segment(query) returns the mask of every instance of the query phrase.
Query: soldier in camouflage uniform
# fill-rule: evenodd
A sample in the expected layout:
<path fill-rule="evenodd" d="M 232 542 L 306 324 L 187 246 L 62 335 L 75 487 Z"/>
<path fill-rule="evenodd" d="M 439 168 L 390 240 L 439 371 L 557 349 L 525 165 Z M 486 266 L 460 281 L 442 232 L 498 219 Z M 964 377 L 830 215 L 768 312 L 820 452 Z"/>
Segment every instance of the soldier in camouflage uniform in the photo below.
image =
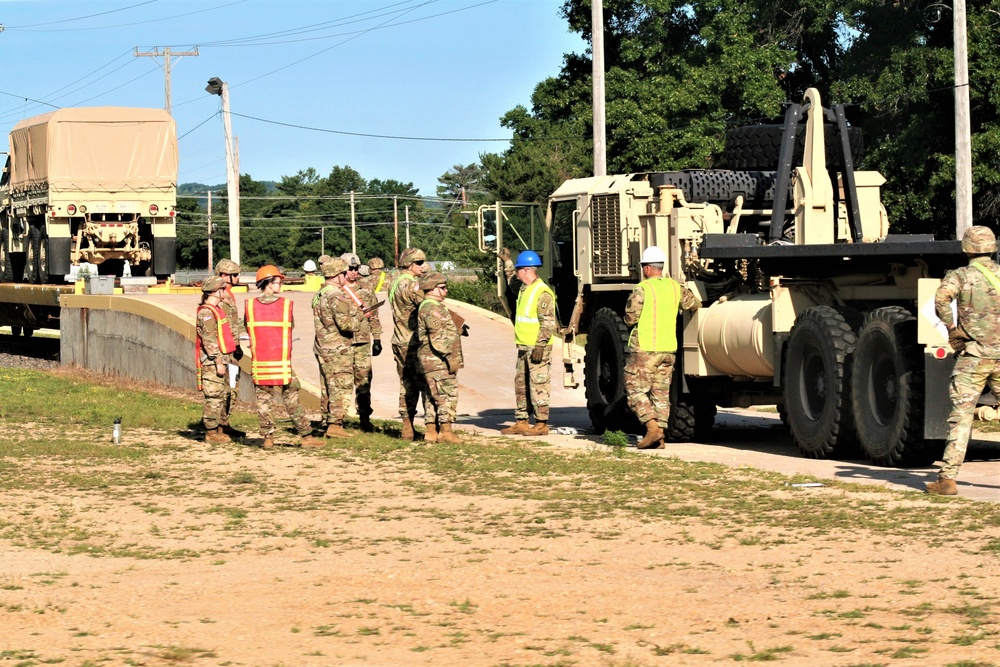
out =
<path fill-rule="evenodd" d="M 203 393 L 203 421 L 205 428 L 205 442 L 218 444 L 232 442 L 231 437 L 224 431 L 222 419 L 229 417 L 232 390 L 229 380 L 229 365 L 236 363 L 232 355 L 236 345 L 232 327 L 221 305 L 225 286 L 223 279 L 217 276 L 211 276 L 202 283 L 203 298 L 196 314 L 196 326 L 197 332 L 196 355 L 199 388 Z"/>
<path fill-rule="evenodd" d="M 369 271 L 369 275 L 364 277 L 362 281 L 367 289 L 376 294 L 388 290 L 392 282 L 392 277 L 385 267 L 384 261 L 378 257 L 373 257 L 368 260 L 367 264 Z"/>
<path fill-rule="evenodd" d="M 371 411 L 372 356 L 380 356 L 382 349 L 381 338 L 382 330 L 376 296 L 360 279 L 360 258 L 354 253 L 345 253 L 340 257 L 348 263 L 346 282 L 343 287 L 344 291 L 358 307 L 362 309 L 364 316 L 359 329 L 355 332 L 353 346 L 353 368 L 357 410 L 360 421 L 360 427 L 363 432 L 373 432 L 374 428 L 370 420 Z"/>
<path fill-rule="evenodd" d="M 515 308 L 514 328 L 517 357 L 514 381 L 516 404 L 514 425 L 500 430 L 504 435 L 548 435 L 548 427 L 552 344 L 558 327 L 555 316 L 556 302 L 554 292 L 537 276 L 537 270 L 542 264 L 539 255 L 529 249 L 518 254 L 516 265 L 511 263 L 505 248 L 505 271 L 509 280 L 516 276 L 521 283 Z M 536 420 L 534 425 L 528 423 L 532 410 Z"/>
<path fill-rule="evenodd" d="M 238 363 L 243 357 L 243 350 L 240 345 L 241 339 L 246 339 L 247 335 L 240 316 L 235 297 L 232 291 L 232 286 L 238 285 L 241 271 L 241 267 L 230 259 L 222 259 L 217 264 L 215 268 L 216 275 L 222 279 L 225 288 L 222 294 L 221 305 L 229 322 L 237 344 L 234 354 L 234 363 Z M 220 425 L 224 432 L 232 438 L 237 439 L 245 437 L 246 433 L 234 428 L 229 424 L 231 409 L 231 403 L 237 398 L 239 383 L 239 373 L 237 373 L 236 388 L 230 394 L 220 418 Z"/>
<path fill-rule="evenodd" d="M 927 484 L 927 492 L 936 495 L 957 495 L 956 479 L 965 455 L 972 429 L 973 413 L 984 388 L 988 382 L 995 396 L 1000 396 L 1000 267 L 993 259 L 997 250 L 996 236 L 987 226 L 972 226 L 963 235 L 962 248 L 969 260 L 968 265 L 947 273 L 935 295 L 936 314 L 948 328 L 950 345 L 957 354 L 949 391 L 952 407 L 948 420 L 950 427 L 938 480 Z M 953 317 L 952 302 L 957 302 L 957 323 Z"/>
<path fill-rule="evenodd" d="M 321 265 L 325 282 L 312 301 L 315 329 L 314 352 L 318 361 L 322 385 L 328 398 L 328 410 L 323 416 L 327 425 L 326 437 L 348 438 L 352 435 L 343 427 L 354 392 L 354 347 L 370 345 L 367 340 L 358 345 L 355 336 L 366 323 L 362 310 L 345 291 L 348 263 L 339 257 Z"/>
<path fill-rule="evenodd" d="M 417 358 L 419 343 L 415 332 L 417 309 L 424 298 L 418 282 L 425 270 L 426 256 L 422 250 L 415 248 L 407 248 L 400 255 L 399 263 L 402 268 L 389 289 L 388 298 L 393 314 L 394 330 L 392 345 L 398 375 L 400 380 L 399 410 L 402 423 L 401 439 L 412 440 L 416 437 L 413 425 L 418 400 L 422 397 L 426 415 L 428 402 L 423 374 L 420 369 Z"/>
<path fill-rule="evenodd" d="M 677 317 L 680 310 L 694 311 L 702 305 L 692 291 L 663 273 L 666 258 L 664 252 L 658 246 L 650 246 L 642 253 L 641 270 L 644 280 L 637 285 L 627 301 L 624 320 L 627 326 L 633 327 L 629 337 L 629 349 L 625 367 L 625 383 L 628 406 L 646 427 L 647 432 L 636 446 L 641 449 L 662 447 L 670 411 L 670 389 L 677 347 Z"/>
<path fill-rule="evenodd" d="M 425 420 L 426 430 L 425 441 L 432 442 L 459 443 L 460 440 L 452 429 L 456 416 L 458 396 L 457 371 L 464 366 L 461 342 L 461 333 L 451 313 L 443 303 L 447 293 L 446 277 L 439 273 L 432 273 L 421 278 L 419 285 L 425 296 L 419 307 L 417 318 L 417 335 L 419 342 L 418 358 L 428 389 L 429 400 L 426 405 Z"/>

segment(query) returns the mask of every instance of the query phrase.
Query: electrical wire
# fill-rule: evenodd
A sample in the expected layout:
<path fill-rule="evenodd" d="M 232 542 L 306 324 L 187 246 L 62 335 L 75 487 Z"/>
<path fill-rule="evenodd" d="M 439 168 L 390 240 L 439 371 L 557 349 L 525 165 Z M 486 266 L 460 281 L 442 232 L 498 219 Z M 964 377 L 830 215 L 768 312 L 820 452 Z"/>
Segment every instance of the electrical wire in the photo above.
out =
<path fill-rule="evenodd" d="M 230 115 L 270 124 L 318 132 L 350 136 L 396 140 L 440 142 L 510 142 L 511 138 L 442 138 L 387 135 L 353 132 L 320 128 L 306 126 L 260 118 L 230 111 Z"/>
<path fill-rule="evenodd" d="M 116 9 L 98 13 L 74 18 L 35 24 L 31 24 L 19 26 L 5 26 L 5 30 L 24 30 L 37 27 L 64 23 L 82 20 L 128 10 L 133 8 L 158 2 L 160 0 L 146 0 L 146 1 Z"/>
<path fill-rule="evenodd" d="M 59 28 L 47 30 L 30 30 L 30 32 L 68 32 L 98 30 L 103 30 L 155 23 L 162 21 L 176 19 L 213 11 L 234 5 L 246 2 L 248 0 L 235 0 L 235 1 L 213 7 L 185 13 L 129 23 L 90 27 L 86 28 Z M 149 2 L 156 2 L 159 0 L 149 0 Z M 140 4 L 150 4 L 148 2 Z"/>

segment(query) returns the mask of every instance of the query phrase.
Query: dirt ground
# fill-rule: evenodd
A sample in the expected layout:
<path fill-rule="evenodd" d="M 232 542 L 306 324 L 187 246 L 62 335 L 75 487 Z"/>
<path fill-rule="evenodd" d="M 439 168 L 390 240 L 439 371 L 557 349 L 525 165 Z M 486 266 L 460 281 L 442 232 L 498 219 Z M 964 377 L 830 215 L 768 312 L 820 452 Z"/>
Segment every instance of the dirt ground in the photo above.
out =
<path fill-rule="evenodd" d="M 607 518 L 542 519 L 543 503 L 527 499 L 446 492 L 431 473 L 288 447 L 269 452 L 246 446 L 207 446 L 180 432 L 175 436 L 139 435 L 149 448 L 164 451 L 139 468 L 128 462 L 82 472 L 74 493 L 23 483 L 0 495 L 0 664 L 141 665 L 693 665 L 776 660 L 795 665 L 958 665 L 968 667 L 1000 664 L 1000 627 L 995 611 L 1000 581 L 997 553 L 954 542 L 889 539 L 831 532 L 804 538 L 785 528 L 733 526 L 725 532 L 697 518 L 681 516 L 661 521 L 625 517 L 609 506 Z M 857 489 L 874 503 L 892 502 L 893 494 Z"/>

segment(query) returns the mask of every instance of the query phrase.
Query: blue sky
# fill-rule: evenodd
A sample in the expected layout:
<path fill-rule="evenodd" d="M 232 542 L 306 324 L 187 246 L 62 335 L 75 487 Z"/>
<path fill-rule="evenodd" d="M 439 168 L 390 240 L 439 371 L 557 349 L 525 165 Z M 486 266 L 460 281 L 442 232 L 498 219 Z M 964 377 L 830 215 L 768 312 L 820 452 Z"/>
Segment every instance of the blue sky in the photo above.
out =
<path fill-rule="evenodd" d="M 135 57 L 132 51 L 190 51 L 198 47 L 199 56 L 174 58 L 171 66 L 172 109 L 180 138 L 180 182 L 225 183 L 225 163 L 220 98 L 204 91 L 208 78 L 219 77 L 230 85 L 233 133 L 239 138 L 241 172 L 259 180 L 274 180 L 310 167 L 325 176 L 334 165 L 350 165 L 365 177 L 413 182 L 423 195 L 434 195 L 438 176 L 454 165 L 476 162 L 480 153 L 503 151 L 505 142 L 413 141 L 354 136 L 296 128 L 291 125 L 350 133 L 452 139 L 490 139 L 510 137 L 498 119 L 517 104 L 530 105 L 530 94 L 538 81 L 558 73 L 564 52 L 582 52 L 587 48 L 558 15 L 562 0 L 55 0 L 0 0 L 0 127 L 5 135 L 18 120 L 64 106 L 164 106 L 164 58 Z"/>

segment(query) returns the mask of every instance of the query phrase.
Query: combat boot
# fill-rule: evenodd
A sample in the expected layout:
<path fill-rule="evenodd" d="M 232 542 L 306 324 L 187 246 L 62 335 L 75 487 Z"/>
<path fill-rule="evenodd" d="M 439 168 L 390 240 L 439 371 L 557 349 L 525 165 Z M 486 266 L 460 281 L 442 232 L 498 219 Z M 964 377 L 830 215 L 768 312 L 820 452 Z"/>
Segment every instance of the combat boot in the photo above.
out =
<path fill-rule="evenodd" d="M 926 493 L 933 495 L 953 496 L 958 495 L 956 480 L 940 477 L 936 482 L 926 483 Z"/>
<path fill-rule="evenodd" d="M 434 443 L 439 441 L 439 436 L 438 427 L 436 423 L 430 423 L 426 425 L 426 430 L 424 438 L 424 441 L 428 443 Z"/>
<path fill-rule="evenodd" d="M 528 435 L 537 436 L 543 436 L 549 434 L 549 429 L 546 420 L 537 420 L 535 424 L 529 429 Z"/>
<path fill-rule="evenodd" d="M 526 435 L 530 433 L 531 427 L 527 420 L 517 420 L 512 426 L 505 428 L 500 431 L 502 435 Z"/>
<path fill-rule="evenodd" d="M 359 429 L 364 433 L 373 433 L 375 429 L 373 425 L 368 416 L 361 416 L 360 419 L 360 424 Z"/>
<path fill-rule="evenodd" d="M 301 436 L 301 447 L 304 449 L 316 449 L 326 447 L 326 441 L 311 435 Z"/>
<path fill-rule="evenodd" d="M 460 444 L 462 441 L 452 429 L 452 423 L 444 423 L 440 425 L 440 431 L 437 438 L 437 442 L 452 444 Z"/>
<path fill-rule="evenodd" d="M 232 442 L 229 436 L 223 431 L 222 427 L 216 427 L 215 429 L 206 429 L 205 442 L 211 444 L 227 444 Z"/>
<path fill-rule="evenodd" d="M 411 441 L 414 440 L 415 435 L 411 416 L 404 416 L 402 419 L 402 425 L 400 439 L 407 440 Z"/>
<path fill-rule="evenodd" d="M 246 436 L 246 432 L 233 428 L 230 424 L 225 424 L 220 426 L 224 433 L 234 440 L 240 440 Z"/>
<path fill-rule="evenodd" d="M 275 445 L 274 441 L 272 436 L 268 435 L 267 437 L 266 435 L 262 444 L 262 449 L 267 450 L 274 449 Z"/>
<path fill-rule="evenodd" d="M 342 424 L 329 424 L 325 433 L 325 437 L 330 438 L 336 438 L 347 439 L 352 437 L 352 434 L 345 429 Z"/>
<path fill-rule="evenodd" d="M 664 437 L 664 433 L 662 429 L 655 420 L 650 420 L 645 423 L 647 431 L 645 436 L 637 443 L 637 449 L 647 449 L 659 447 Z"/>

